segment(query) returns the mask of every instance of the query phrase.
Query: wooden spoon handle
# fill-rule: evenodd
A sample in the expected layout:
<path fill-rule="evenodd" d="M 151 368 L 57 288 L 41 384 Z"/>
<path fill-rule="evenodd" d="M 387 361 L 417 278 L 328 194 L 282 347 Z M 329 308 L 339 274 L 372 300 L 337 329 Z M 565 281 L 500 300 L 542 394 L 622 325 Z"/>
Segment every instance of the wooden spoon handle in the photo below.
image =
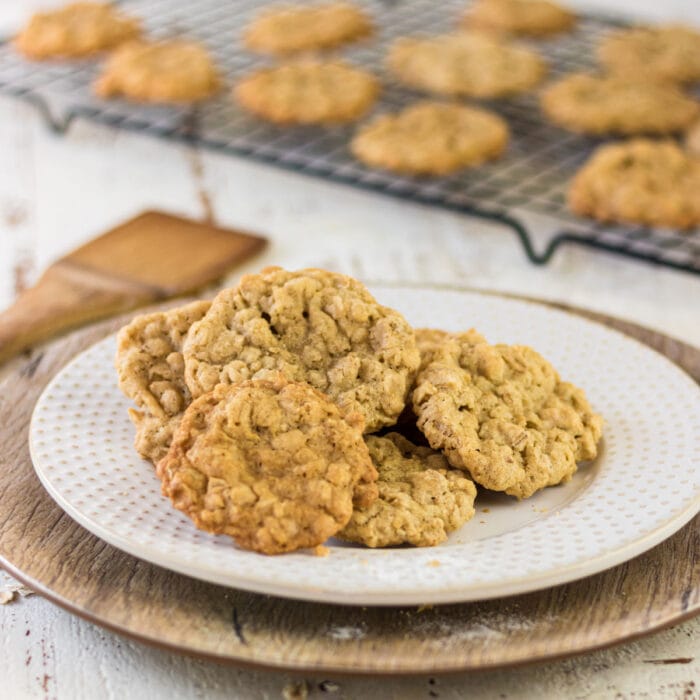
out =
<path fill-rule="evenodd" d="M 12 306 L 0 314 L 0 363 L 39 342 L 48 339 L 59 332 L 99 318 L 157 300 L 163 296 L 158 289 L 96 274 L 90 270 L 61 260 L 48 269 L 36 285 L 22 293 Z"/>

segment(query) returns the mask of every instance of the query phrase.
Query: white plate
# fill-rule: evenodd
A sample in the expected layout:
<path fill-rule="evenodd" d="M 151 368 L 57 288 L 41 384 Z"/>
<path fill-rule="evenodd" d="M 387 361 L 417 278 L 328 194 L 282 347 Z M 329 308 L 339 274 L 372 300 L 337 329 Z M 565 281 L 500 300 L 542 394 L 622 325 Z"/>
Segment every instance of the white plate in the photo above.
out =
<path fill-rule="evenodd" d="M 380 301 L 401 311 L 413 325 L 459 330 L 475 326 L 492 342 L 521 343 L 535 347 L 558 368 L 562 377 L 584 387 L 593 406 L 606 420 L 602 453 L 594 463 L 582 467 L 569 484 L 542 491 L 526 501 L 479 494 L 476 517 L 439 547 L 372 550 L 329 541 L 330 556 L 317 557 L 307 551 L 271 557 L 238 549 L 228 537 L 202 533 L 160 494 L 160 485 L 151 465 L 137 457 L 132 445 L 133 429 L 127 415 L 128 402 L 118 390 L 113 362 L 115 339 L 111 336 L 78 356 L 50 383 L 36 405 L 30 431 L 31 452 L 37 474 L 50 494 L 69 515 L 101 539 L 142 559 L 197 578 L 229 586 L 288 597 L 349 604 L 378 605 L 459 602 L 521 593 L 571 581 L 616 565 L 654 546 L 684 525 L 700 510 L 700 388 L 671 362 L 636 341 L 592 322 L 535 304 L 466 292 L 377 286 L 372 290 Z"/>

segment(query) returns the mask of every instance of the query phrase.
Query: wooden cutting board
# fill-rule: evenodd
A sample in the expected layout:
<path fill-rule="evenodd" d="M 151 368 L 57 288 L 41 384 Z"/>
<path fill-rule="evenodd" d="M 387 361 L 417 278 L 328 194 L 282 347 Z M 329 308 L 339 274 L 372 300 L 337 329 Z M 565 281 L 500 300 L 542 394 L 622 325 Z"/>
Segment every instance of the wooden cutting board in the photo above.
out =
<path fill-rule="evenodd" d="M 23 292 L 10 308 L 0 312 L 0 363 L 19 352 L 64 330 L 144 305 L 194 292 L 221 279 L 226 273 L 262 249 L 267 240 L 254 234 L 224 228 L 156 211 L 148 211 L 120 225 L 80 247 L 54 263 L 45 271 L 35 286 Z"/>
<path fill-rule="evenodd" d="M 295 601 L 254 594 L 204 583 L 143 562 L 102 542 L 67 517 L 42 488 L 31 466 L 27 443 L 28 424 L 35 401 L 50 378 L 78 352 L 117 328 L 124 320 L 120 319 L 93 326 L 56 342 L 41 353 L 24 360 L 0 387 L 0 563 L 13 575 L 50 600 L 95 623 L 144 642 L 178 652 L 245 665 L 312 671 L 375 674 L 433 673 L 494 668 L 571 655 L 618 643 L 681 621 L 700 612 L 700 516 L 667 541 L 634 560 L 581 581 L 530 594 L 490 601 L 430 608 L 360 608 Z M 700 350 L 627 322 L 569 309 L 629 334 L 667 356 L 700 382 Z"/>

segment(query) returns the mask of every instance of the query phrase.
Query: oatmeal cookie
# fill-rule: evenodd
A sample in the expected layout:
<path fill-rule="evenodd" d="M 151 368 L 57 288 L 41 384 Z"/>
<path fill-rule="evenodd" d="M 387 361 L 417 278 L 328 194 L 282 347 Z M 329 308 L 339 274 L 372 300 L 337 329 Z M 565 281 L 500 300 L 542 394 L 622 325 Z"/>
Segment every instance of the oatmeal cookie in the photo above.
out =
<path fill-rule="evenodd" d="M 215 66 L 207 50 L 197 43 L 186 41 L 165 41 L 150 43 L 129 43 L 119 48 L 109 57 L 100 76 L 93 86 L 97 95 L 105 98 L 123 96 L 134 101 L 150 103 L 191 103 L 209 98 L 220 89 L 220 79 Z"/>
<path fill-rule="evenodd" d="M 139 410 L 130 409 L 130 417 L 137 429 L 135 444 L 137 451 L 155 464 L 166 453 L 174 432 L 186 407 L 192 399 L 184 379 L 184 360 L 182 354 L 182 345 L 191 325 L 202 318 L 210 306 L 210 301 L 197 301 L 187 305 L 163 312 L 157 312 L 138 316 L 119 332 L 115 364 L 119 378 L 119 386 L 124 394 L 135 402 Z"/>
<path fill-rule="evenodd" d="M 248 49 L 258 52 L 278 55 L 332 48 L 370 35 L 373 29 L 371 20 L 363 10 L 349 3 L 343 2 L 333 2 L 308 6 L 278 6 L 269 8 L 248 27 L 244 35 L 244 43 Z"/>
<path fill-rule="evenodd" d="M 387 59 L 388 68 L 398 81 L 411 88 L 435 94 L 489 99 L 509 96 L 527 91 L 540 82 L 546 71 L 546 66 L 543 60 L 537 53 L 485 34 L 476 32 L 464 32 L 424 38 L 420 37 L 406 37 L 398 39 L 391 47 Z"/>
<path fill-rule="evenodd" d="M 572 12 L 558 4 L 549 0 L 476 0 L 462 20 L 463 27 L 501 34 L 542 37 L 570 30 L 575 25 L 576 17 Z"/>
<path fill-rule="evenodd" d="M 597 135 L 606 134 L 634 135 L 639 134 L 668 134 L 686 129 L 700 112 L 699 103 L 671 84 L 661 84 L 645 81 L 637 82 L 618 77 L 599 77 L 582 73 L 567 76 L 548 87 L 541 96 L 541 106 L 547 117 L 556 124 L 575 132 Z"/>
<path fill-rule="evenodd" d="M 574 213 L 604 221 L 640 223 L 652 226 L 666 226 L 685 229 L 700 225 L 700 157 L 683 151 L 675 142 L 637 139 L 627 142 L 605 145 L 598 148 L 573 179 L 568 190 L 568 205 Z"/>
<path fill-rule="evenodd" d="M 379 82 L 372 74 L 339 61 L 327 61 L 305 60 L 270 68 L 261 69 L 242 79 L 237 85 L 234 92 L 237 101 L 247 110 L 272 122 L 283 124 L 311 124 L 342 123 L 356 120 L 373 105 L 379 92 Z"/>
<path fill-rule="evenodd" d="M 268 554 L 275 554 L 318 545 L 345 526 L 352 514 L 354 490 L 360 482 L 376 491 L 376 473 L 362 437 L 363 419 L 358 413 L 341 416 L 339 409 L 328 397 L 305 384 L 289 382 L 280 374 L 269 380 L 252 380 L 233 385 L 220 385 L 213 391 L 195 400 L 187 409 L 167 455 L 157 466 L 164 494 L 170 498 L 174 506 L 188 515 L 201 530 L 232 536 L 240 547 Z"/>
<path fill-rule="evenodd" d="M 591 410 L 583 391 L 560 379 L 554 368 L 535 351 L 525 346 L 489 345 L 468 334 L 453 334 L 440 352 L 436 351 L 417 377 L 412 399 L 419 426 L 433 448 L 442 450 L 452 466 L 468 471 L 474 480 L 484 487 L 526 499 L 539 489 L 570 480 L 577 467 L 577 461 L 594 459 L 602 429 L 602 419 Z"/>
<path fill-rule="evenodd" d="M 368 507 L 356 509 L 347 525 L 337 536 L 342 539 L 363 544 L 370 547 L 384 547 L 403 544 L 418 546 L 434 546 L 444 541 L 449 533 L 457 529 L 473 517 L 476 488 L 462 470 L 452 469 L 441 454 L 427 447 L 419 447 L 397 433 L 390 433 L 382 437 L 367 436 L 366 440 L 371 458 L 378 471 L 378 499 Z"/>
<path fill-rule="evenodd" d="M 365 417 L 367 433 L 393 423 L 402 411 L 419 362 L 413 329 L 397 311 L 379 305 L 362 283 L 347 276 L 322 270 L 310 269 L 292 272 L 271 266 L 258 274 L 243 276 L 238 287 L 220 292 L 205 317 L 191 328 L 184 350 L 186 381 L 193 395 L 198 397 L 220 383 L 235 383 L 272 370 L 282 371 L 290 380 L 306 382 L 331 396 L 344 412 L 358 412 Z"/>
<path fill-rule="evenodd" d="M 690 153 L 700 157 L 700 121 L 696 121 L 687 131 L 685 135 L 685 146 Z"/>
<path fill-rule="evenodd" d="M 450 352 L 456 356 L 459 352 L 460 344 L 470 346 L 487 342 L 484 336 L 473 328 L 458 334 L 454 334 L 440 329 L 420 328 L 415 330 L 416 340 L 420 355 L 420 370 L 422 370 L 441 353 Z"/>
<path fill-rule="evenodd" d="M 22 54 L 31 59 L 40 60 L 54 58 L 76 58 L 88 56 L 113 48 L 126 41 L 137 38 L 141 32 L 139 21 L 120 12 L 112 5 L 94 2 L 76 2 L 61 8 L 37 13 L 32 17 L 27 25 L 16 37 L 15 46 Z"/>
<path fill-rule="evenodd" d="M 597 54 L 600 62 L 610 73 L 635 80 L 639 79 L 678 82 L 694 82 L 700 80 L 700 32 L 685 26 L 672 26 L 639 27 L 621 30 L 604 38 L 598 48 Z"/>
<path fill-rule="evenodd" d="M 468 166 L 474 166 L 496 158 L 504 151 L 510 136 L 506 122 L 499 116 L 486 110 L 454 104 L 446 104 L 434 102 L 422 102 L 413 105 L 396 114 L 382 115 L 359 129 L 351 144 L 352 153 L 367 165 L 409 174 L 443 175 Z"/>

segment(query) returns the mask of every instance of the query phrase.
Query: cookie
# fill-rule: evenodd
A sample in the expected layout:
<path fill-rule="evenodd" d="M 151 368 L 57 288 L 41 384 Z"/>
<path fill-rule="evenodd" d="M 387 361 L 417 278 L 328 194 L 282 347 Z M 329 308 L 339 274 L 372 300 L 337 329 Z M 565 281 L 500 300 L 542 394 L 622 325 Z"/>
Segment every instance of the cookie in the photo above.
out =
<path fill-rule="evenodd" d="M 177 426 L 186 407 L 192 400 L 184 379 L 184 359 L 182 355 L 183 342 L 192 324 L 202 318 L 211 304 L 207 301 L 198 301 L 164 312 L 157 312 L 138 316 L 119 332 L 115 366 L 118 373 L 120 390 L 135 402 L 139 410 L 130 409 L 130 417 L 136 428 L 135 447 L 141 455 L 155 464 L 167 452 L 174 430 Z"/>
<path fill-rule="evenodd" d="M 304 381 L 327 394 L 347 413 L 360 413 L 365 419 L 367 433 L 394 423 L 402 411 L 419 362 L 413 329 L 399 313 L 378 303 L 361 283 L 345 275 L 314 269 L 291 272 L 273 266 L 257 274 L 243 276 L 238 287 L 220 292 L 203 318 L 192 326 L 184 349 L 186 381 L 194 397 L 212 390 L 218 383 L 234 383 L 279 369 L 292 381 Z"/>
<path fill-rule="evenodd" d="M 687 131 L 685 135 L 685 144 L 688 151 L 696 156 L 700 156 L 700 121 L 696 121 Z"/>
<path fill-rule="evenodd" d="M 141 32 L 139 21 L 120 12 L 113 5 L 93 2 L 76 2 L 62 8 L 36 13 L 15 39 L 15 46 L 22 54 L 31 59 L 38 60 L 54 58 L 78 58 L 92 55 L 113 48 L 126 41 L 137 38 Z"/>
<path fill-rule="evenodd" d="M 455 338 L 454 334 L 440 329 L 420 328 L 415 330 L 416 341 L 420 356 L 420 370 L 423 370 L 439 353 L 443 352 L 447 343 L 454 342 Z M 473 328 L 459 334 L 461 343 L 470 346 L 487 342 L 484 336 Z"/>
<path fill-rule="evenodd" d="M 440 350 L 433 349 L 431 358 L 419 373 L 412 396 L 413 407 L 418 419 L 418 427 L 427 438 L 432 448 L 441 450 L 453 467 L 466 470 L 479 485 L 520 498 L 527 498 L 540 489 L 568 481 L 576 470 L 578 461 L 594 459 L 602 429 L 602 419 L 591 410 L 583 391 L 560 379 L 555 369 L 535 351 L 526 346 L 490 345 L 471 333 L 449 335 Z"/>
<path fill-rule="evenodd" d="M 149 103 L 191 103 L 209 98 L 220 89 L 220 78 L 208 51 L 199 44 L 187 41 L 164 41 L 151 43 L 129 43 L 116 50 L 108 59 L 99 78 L 94 85 L 94 90 L 97 95 L 105 98 L 121 96 L 134 101 Z"/>
<path fill-rule="evenodd" d="M 356 414 L 341 415 L 336 405 L 326 396 L 305 384 L 289 382 L 280 373 L 271 380 L 253 380 L 230 386 L 222 385 L 194 401 L 186 410 L 168 453 L 157 466 L 164 494 L 200 528 L 212 533 L 229 535 L 243 548 L 269 554 L 276 554 L 319 545 L 346 525 L 352 514 L 354 489 L 361 482 L 375 490 L 376 473 L 362 437 L 363 418 Z"/>
<path fill-rule="evenodd" d="M 398 113 L 379 116 L 358 131 L 351 143 L 352 154 L 367 165 L 408 174 L 444 175 L 468 166 L 474 166 L 496 158 L 504 151 L 510 136 L 506 122 L 499 116 L 486 110 L 454 104 L 446 104 L 434 102 L 422 102 L 413 105 Z"/>
<path fill-rule="evenodd" d="M 370 35 L 373 31 L 372 22 L 365 12 L 350 3 L 339 2 L 306 6 L 278 6 L 269 8 L 248 27 L 244 35 L 244 44 L 250 50 L 262 53 L 281 55 L 336 47 Z"/>
<path fill-rule="evenodd" d="M 700 225 L 700 157 L 684 151 L 673 141 L 656 141 L 644 139 L 636 139 L 627 142 L 605 145 L 598 148 L 573 179 L 568 190 L 568 205 L 574 213 L 606 222 L 625 222 L 685 229 Z"/>
<path fill-rule="evenodd" d="M 640 27 L 621 30 L 604 38 L 598 47 L 597 54 L 599 61 L 610 73 L 634 80 L 640 79 L 686 83 L 700 81 L 700 32 L 685 26 L 672 26 Z"/>
<path fill-rule="evenodd" d="M 399 39 L 391 46 L 387 59 L 387 67 L 396 79 L 404 85 L 425 92 L 443 95 L 490 99 L 509 96 L 527 91 L 539 83 L 547 70 L 543 60 L 537 53 L 482 33 L 472 32 L 462 32 L 425 38 L 407 37 Z"/>
<path fill-rule="evenodd" d="M 354 121 L 365 113 L 374 103 L 379 92 L 379 82 L 372 74 L 339 61 L 325 61 L 307 60 L 259 70 L 244 78 L 237 84 L 234 93 L 237 100 L 245 109 L 267 120 L 281 124 L 327 124 Z"/>
<path fill-rule="evenodd" d="M 554 123 L 575 132 L 595 135 L 610 134 L 634 135 L 641 134 L 666 134 L 685 130 L 700 112 L 699 103 L 671 84 L 660 84 L 640 81 L 636 82 L 620 77 L 599 77 L 582 73 L 567 76 L 548 87 L 541 95 L 541 107 L 546 116 Z"/>
<path fill-rule="evenodd" d="M 576 17 L 572 12 L 558 4 L 547 0 L 476 0 L 462 20 L 462 24 L 467 28 L 508 35 L 519 35 L 537 38 L 548 36 L 572 29 L 576 21 Z"/>
<path fill-rule="evenodd" d="M 446 540 L 449 533 L 457 529 L 473 517 L 476 488 L 462 470 L 452 469 L 441 454 L 427 447 L 418 447 L 397 433 L 390 433 L 382 437 L 368 436 L 366 440 L 371 458 L 378 472 L 378 499 L 368 507 L 355 509 L 349 522 L 337 536 L 342 539 L 372 547 L 383 547 L 405 544 L 417 546 L 434 546 Z"/>

